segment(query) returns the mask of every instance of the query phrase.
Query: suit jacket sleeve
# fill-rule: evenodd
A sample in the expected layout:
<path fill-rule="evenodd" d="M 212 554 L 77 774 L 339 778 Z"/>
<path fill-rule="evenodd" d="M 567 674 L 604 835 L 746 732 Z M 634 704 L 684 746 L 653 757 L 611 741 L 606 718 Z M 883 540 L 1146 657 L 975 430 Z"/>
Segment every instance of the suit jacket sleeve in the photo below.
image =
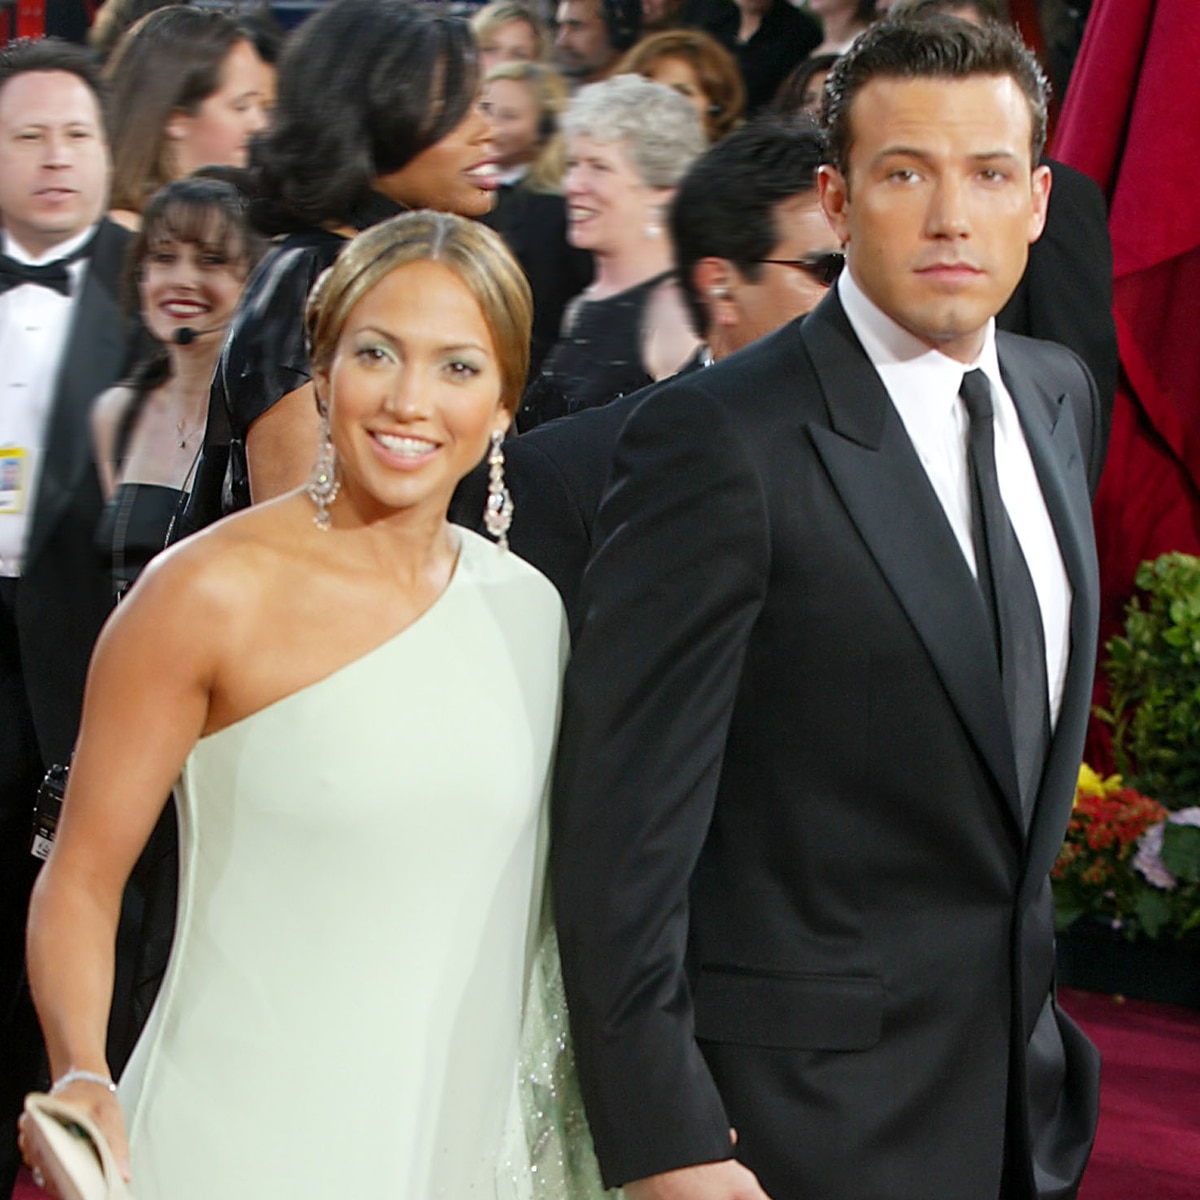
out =
<path fill-rule="evenodd" d="M 689 880 L 708 831 L 748 638 L 765 593 L 769 557 L 766 510 L 758 478 L 729 410 L 692 381 L 667 386 L 639 406 L 622 433 L 609 486 L 597 517 L 595 554 L 585 574 L 581 597 L 582 625 L 565 683 L 564 722 L 557 766 L 553 860 L 562 958 L 583 1093 L 602 1171 L 609 1186 L 681 1166 L 727 1158 L 732 1153 L 725 1110 L 696 1042 L 686 963 Z"/>

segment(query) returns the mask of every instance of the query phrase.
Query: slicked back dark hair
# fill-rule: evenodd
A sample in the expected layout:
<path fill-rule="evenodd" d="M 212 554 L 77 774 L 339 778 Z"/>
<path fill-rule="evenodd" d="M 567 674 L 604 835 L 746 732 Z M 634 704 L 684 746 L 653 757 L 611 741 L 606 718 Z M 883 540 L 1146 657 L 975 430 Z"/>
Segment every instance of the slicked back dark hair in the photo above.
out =
<path fill-rule="evenodd" d="M 279 65 L 277 100 L 271 130 L 254 144 L 252 155 L 257 177 L 257 195 L 252 211 L 254 222 L 267 234 L 282 233 L 327 222 L 346 223 L 350 214 L 368 198 L 374 178 L 399 170 L 421 152 L 442 139 L 462 121 L 475 101 L 479 80 L 476 47 L 467 22 L 437 10 L 396 0 L 338 0 L 304 22 L 287 40 Z"/>
<path fill-rule="evenodd" d="M 1004 23 L 1004 13 L 997 0 L 899 0 L 889 11 L 890 15 L 895 18 L 909 18 L 917 16 L 929 16 L 937 13 L 954 16 L 958 15 L 958 10 L 971 8 L 984 20 Z"/>
<path fill-rule="evenodd" d="M 758 279 L 762 270 L 761 260 L 770 257 L 781 239 L 773 211 L 780 203 L 815 189 L 817 170 L 821 160 L 821 139 L 817 127 L 805 118 L 764 114 L 719 141 L 692 165 L 678 187 L 670 208 L 670 223 L 678 277 L 696 332 L 705 337 L 708 314 L 693 279 L 695 265 L 706 256 L 728 259 L 750 282 Z"/>
<path fill-rule="evenodd" d="M 30 72 L 65 72 L 76 76 L 88 87 L 96 98 L 106 138 L 108 134 L 109 93 L 94 58 L 91 53 L 82 47 L 55 37 L 35 39 L 22 38 L 0 46 L 0 91 L 13 77 Z"/>
<path fill-rule="evenodd" d="M 1031 119 L 1033 165 L 1039 161 L 1045 144 L 1048 84 L 1035 58 L 1011 28 L 993 23 L 981 26 L 951 16 L 933 15 L 914 18 L 888 18 L 865 31 L 834 66 L 825 84 L 820 119 L 825 133 L 826 160 L 848 178 L 848 162 L 852 139 L 851 118 L 853 103 L 859 93 L 873 78 L 911 79 L 934 78 L 951 80 L 985 76 L 1009 76 L 1014 80 L 1028 103 Z"/>

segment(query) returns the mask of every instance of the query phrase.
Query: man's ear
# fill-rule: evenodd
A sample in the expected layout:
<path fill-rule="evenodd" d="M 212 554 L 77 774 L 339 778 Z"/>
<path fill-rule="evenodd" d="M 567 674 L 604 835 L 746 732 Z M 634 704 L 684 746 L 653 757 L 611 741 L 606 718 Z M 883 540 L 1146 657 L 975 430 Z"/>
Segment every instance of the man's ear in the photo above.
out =
<path fill-rule="evenodd" d="M 849 242 L 849 188 L 847 179 L 835 166 L 824 164 L 818 168 L 817 178 L 818 190 L 821 207 L 829 224 L 843 246 Z"/>
<path fill-rule="evenodd" d="M 1029 240 L 1031 244 L 1041 236 L 1045 226 L 1052 184 L 1052 177 L 1050 168 L 1044 164 L 1033 169 L 1031 181 L 1032 195 L 1032 210 Z"/>
<path fill-rule="evenodd" d="M 708 317 L 708 324 L 714 326 L 732 326 L 737 324 L 739 311 L 735 295 L 735 288 L 738 281 L 737 272 L 728 260 L 717 257 L 707 257 L 697 261 L 692 269 L 692 279 Z"/>

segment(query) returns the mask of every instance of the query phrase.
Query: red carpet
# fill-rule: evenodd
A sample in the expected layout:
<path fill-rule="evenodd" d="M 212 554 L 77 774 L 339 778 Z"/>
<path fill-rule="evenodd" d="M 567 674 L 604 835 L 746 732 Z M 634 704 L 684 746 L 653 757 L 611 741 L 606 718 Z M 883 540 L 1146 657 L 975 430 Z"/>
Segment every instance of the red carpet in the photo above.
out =
<path fill-rule="evenodd" d="M 1064 989 L 1059 994 L 1066 1010 L 1082 1025 L 1104 1055 L 1101 1114 L 1096 1147 L 1078 1200 L 1200 1200 L 1200 1012 L 1132 1000 L 1121 1002 L 1109 996 Z M 43 1200 L 44 1194 L 23 1174 L 12 1200 Z"/>
<path fill-rule="evenodd" d="M 1096 1146 L 1078 1200 L 1197 1200 L 1200 1196 L 1200 1012 L 1134 1000 L 1120 1002 L 1114 997 L 1063 989 L 1059 995 L 1065 1009 L 1079 1022 L 1104 1055 L 1101 1112 Z"/>

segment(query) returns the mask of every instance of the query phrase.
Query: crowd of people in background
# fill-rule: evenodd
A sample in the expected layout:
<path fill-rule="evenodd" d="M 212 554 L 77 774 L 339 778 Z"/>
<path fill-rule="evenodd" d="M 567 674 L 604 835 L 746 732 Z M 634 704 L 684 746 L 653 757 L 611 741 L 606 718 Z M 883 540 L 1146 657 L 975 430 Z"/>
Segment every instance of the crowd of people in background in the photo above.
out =
<path fill-rule="evenodd" d="M 565 0 L 496 0 L 455 10 L 404 0 L 331 0 L 292 29 L 265 7 L 106 0 L 85 35 L 0 46 L 0 1113 L 0 1197 L 8 1198 L 19 1168 L 18 1119 L 26 1092 L 47 1086 L 94 1118 L 153 1199 L 281 1193 L 281 1160 L 290 1154 L 288 1196 L 377 1188 L 379 1164 L 359 1152 L 391 1127 L 348 1106 L 364 1073 L 383 1072 L 366 1094 L 404 1112 L 414 1138 L 389 1167 L 389 1195 L 465 1197 L 520 1143 L 504 1076 L 521 1053 L 532 962 L 553 1008 L 558 955 L 545 951 L 545 814 L 563 663 L 573 641 L 597 694 L 607 670 L 596 627 L 620 642 L 622 616 L 605 609 L 606 557 L 586 590 L 584 573 L 599 548 L 629 553 L 599 515 L 627 422 L 642 403 L 735 377 L 730 360 L 820 306 L 843 274 L 847 238 L 830 224 L 828 123 L 843 88 L 871 87 L 845 72 L 861 39 L 888 27 L 999 31 L 1009 16 L 1000 0 Z M 1094 490 L 1118 371 L 1104 197 L 1088 178 L 1044 156 L 1035 137 L 1034 178 L 1049 182 L 1044 232 L 995 315 L 998 330 L 1066 344 L 1096 382 L 1097 428 L 1082 457 Z M 365 907 L 382 913 L 429 984 L 388 1029 L 377 980 L 380 930 L 344 931 Z M 564 1195 L 588 1196 L 672 1166 L 669 1154 L 614 1151 L 598 1142 L 601 1163 L 573 1163 Z M 335 1020 L 340 990 L 365 1053 L 292 1048 Z M 601 736 L 572 714 L 568 678 L 569 775 L 592 771 L 581 748 Z M 66 821 L 46 824 L 46 771 L 69 764 Z M 404 862 L 411 886 L 393 891 L 397 863 L 365 849 L 374 840 L 420 848 Z M 381 771 L 405 777 L 414 800 L 393 822 Z M 397 431 L 398 411 L 427 402 L 435 416 L 417 436 Z M 438 1081 L 409 1071 L 413 1045 L 445 1056 Z M 662 454 L 667 434 L 647 426 L 625 464 Z M 301 824 L 294 856 L 248 837 L 277 837 L 281 821 Z M 467 798 L 466 815 L 429 820 L 418 804 Z M 606 1074 L 588 1045 L 581 1070 L 593 1104 Z M 288 1098 L 317 1088 L 329 1095 L 294 1124 Z M 345 893 L 336 918 L 303 896 L 314 887 Z M 333 814 L 321 807 L 333 779 L 355 802 Z M 562 835 L 580 856 L 593 833 L 586 818 Z M 396 384 L 405 363 L 420 371 L 420 401 Z M 413 467 L 438 453 L 448 460 L 431 485 Z M 444 944 L 488 946 L 487 955 L 438 958 Z M 298 1126 L 338 1144 L 300 1153 Z M 354 841 L 329 867 L 319 852 L 345 833 Z M 1057 42 L 1056 75 L 1069 74 L 1070 31 Z M 619 703 L 652 708 L 649 689 L 632 688 Z M 285 796 L 303 796 L 303 816 L 281 816 Z M 568 991 L 589 972 L 568 963 Z"/>

